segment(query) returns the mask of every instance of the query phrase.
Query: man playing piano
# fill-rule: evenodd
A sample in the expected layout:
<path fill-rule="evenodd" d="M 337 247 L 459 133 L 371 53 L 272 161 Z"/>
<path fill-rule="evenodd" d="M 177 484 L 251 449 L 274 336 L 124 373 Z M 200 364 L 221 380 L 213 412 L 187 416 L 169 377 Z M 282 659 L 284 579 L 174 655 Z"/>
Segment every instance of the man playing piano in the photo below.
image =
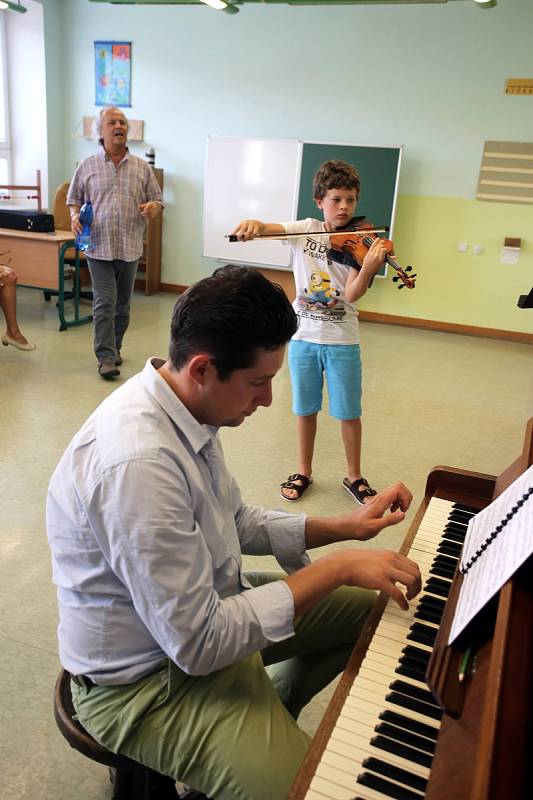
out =
<path fill-rule="evenodd" d="M 297 318 L 283 291 L 253 269 L 227 266 L 192 286 L 178 298 L 172 317 L 169 360 L 151 358 L 142 371 L 104 401 L 71 441 L 50 482 L 47 507 L 47 525 L 59 602 L 59 640 L 62 665 L 72 674 L 72 697 L 81 724 L 103 745 L 198 789 L 216 800 L 284 800 L 310 742 L 296 721 L 301 708 L 343 669 L 379 590 L 385 590 L 403 609 L 420 588 L 420 574 L 416 563 L 392 551 L 350 548 L 328 553 L 311 563 L 305 551 L 334 542 L 371 539 L 386 527 L 402 521 L 412 496 L 404 485 L 396 483 L 356 511 L 326 519 L 247 506 L 225 464 L 217 431 L 222 426 L 236 427 L 259 408 L 272 403 L 272 381 L 283 362 L 285 346 L 297 327 Z M 241 554 L 274 555 L 285 572 L 243 573 Z"/>

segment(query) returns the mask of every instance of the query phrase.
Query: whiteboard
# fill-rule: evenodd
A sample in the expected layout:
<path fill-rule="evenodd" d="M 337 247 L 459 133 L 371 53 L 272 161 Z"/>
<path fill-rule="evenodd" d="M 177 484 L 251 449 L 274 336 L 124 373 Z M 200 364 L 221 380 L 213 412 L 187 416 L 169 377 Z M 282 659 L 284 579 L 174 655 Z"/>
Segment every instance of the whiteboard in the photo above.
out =
<path fill-rule="evenodd" d="M 282 222 L 295 219 L 296 215 L 300 174 L 301 142 L 294 140 L 272 139 L 249 139 L 237 137 L 209 136 L 208 141 L 204 190 L 203 251 L 204 256 L 227 261 L 288 269 L 290 262 L 290 248 L 277 241 L 230 242 L 226 237 L 242 219 L 258 219 L 265 222 Z"/>

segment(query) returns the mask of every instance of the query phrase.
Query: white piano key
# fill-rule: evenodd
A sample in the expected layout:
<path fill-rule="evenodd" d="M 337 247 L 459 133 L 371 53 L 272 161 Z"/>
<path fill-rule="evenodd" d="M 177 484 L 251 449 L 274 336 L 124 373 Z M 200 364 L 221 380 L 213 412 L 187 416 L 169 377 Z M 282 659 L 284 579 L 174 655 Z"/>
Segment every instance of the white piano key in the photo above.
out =
<path fill-rule="evenodd" d="M 332 783 L 326 780 L 319 775 L 315 775 L 311 781 L 310 788 L 314 789 L 318 792 L 323 794 L 329 800 L 353 800 L 354 792 Z"/>

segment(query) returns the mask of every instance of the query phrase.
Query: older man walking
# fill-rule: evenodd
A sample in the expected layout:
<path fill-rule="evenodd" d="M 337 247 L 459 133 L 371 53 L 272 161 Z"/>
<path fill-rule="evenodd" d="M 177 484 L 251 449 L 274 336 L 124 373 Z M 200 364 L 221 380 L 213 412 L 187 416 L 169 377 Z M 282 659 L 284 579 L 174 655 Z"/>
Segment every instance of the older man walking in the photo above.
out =
<path fill-rule="evenodd" d="M 91 232 L 91 242 L 86 254 L 93 290 L 94 348 L 98 364 L 98 374 L 106 380 L 120 375 L 122 341 L 129 324 L 131 298 L 138 262 L 143 250 L 143 237 L 146 221 L 160 213 L 162 208 L 161 191 L 153 172 L 147 163 L 130 153 L 127 144 L 128 122 L 123 112 L 113 106 L 100 111 L 97 126 L 101 151 L 83 160 L 79 165 L 72 179 L 67 197 L 73 234 L 79 234 L 82 229 L 79 218 L 80 207 L 87 201 L 92 202 L 94 217 Z"/>

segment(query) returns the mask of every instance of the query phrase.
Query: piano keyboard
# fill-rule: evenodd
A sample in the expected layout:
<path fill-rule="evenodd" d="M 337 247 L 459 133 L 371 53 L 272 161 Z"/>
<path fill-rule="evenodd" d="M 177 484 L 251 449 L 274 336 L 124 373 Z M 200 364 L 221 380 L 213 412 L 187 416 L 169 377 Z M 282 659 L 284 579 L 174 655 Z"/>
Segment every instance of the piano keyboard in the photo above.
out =
<path fill-rule="evenodd" d="M 463 542 L 468 521 L 476 510 L 432 497 L 407 556 L 419 564 L 422 577 L 422 592 L 410 602 L 409 611 L 403 612 L 392 599 L 387 604 L 309 787 L 304 800 L 417 800 L 424 798 L 442 713 L 425 684 L 425 672 Z"/>

